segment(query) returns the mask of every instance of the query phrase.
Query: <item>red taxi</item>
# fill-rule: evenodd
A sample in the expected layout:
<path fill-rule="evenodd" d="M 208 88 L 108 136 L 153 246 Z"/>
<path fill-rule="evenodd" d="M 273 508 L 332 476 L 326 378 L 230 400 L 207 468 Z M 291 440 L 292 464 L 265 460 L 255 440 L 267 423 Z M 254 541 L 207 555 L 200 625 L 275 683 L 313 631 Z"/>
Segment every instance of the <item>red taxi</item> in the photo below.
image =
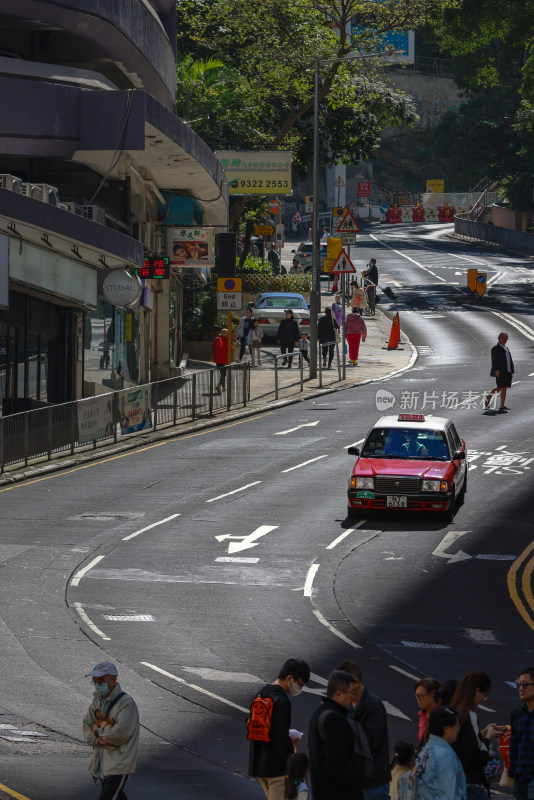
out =
<path fill-rule="evenodd" d="M 370 509 L 441 512 L 450 520 L 454 515 L 457 503 L 462 501 L 466 492 L 468 462 L 465 442 L 459 436 L 453 423 L 449 419 L 419 414 L 401 414 L 381 417 L 367 436 L 361 450 L 357 447 L 348 447 L 348 454 L 358 457 L 351 474 L 348 489 L 348 517 L 355 517 Z"/>

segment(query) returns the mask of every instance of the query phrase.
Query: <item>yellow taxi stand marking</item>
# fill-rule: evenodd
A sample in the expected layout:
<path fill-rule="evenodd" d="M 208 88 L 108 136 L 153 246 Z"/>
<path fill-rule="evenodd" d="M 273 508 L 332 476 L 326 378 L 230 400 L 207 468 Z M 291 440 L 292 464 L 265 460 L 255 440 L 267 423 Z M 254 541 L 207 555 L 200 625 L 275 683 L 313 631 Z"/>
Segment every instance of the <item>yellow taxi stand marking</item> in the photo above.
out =
<path fill-rule="evenodd" d="M 532 542 L 520 555 L 513 563 L 507 575 L 507 583 L 510 596 L 520 615 L 529 627 L 534 631 L 534 619 L 529 613 L 519 595 L 517 588 L 517 577 L 519 570 L 534 549 L 534 542 Z M 523 575 L 522 586 L 527 602 L 534 612 L 534 600 L 530 583 L 531 574 L 534 567 L 534 563 L 530 561 Z"/>
<path fill-rule="evenodd" d="M 6 793 L 17 800 L 30 800 L 28 797 L 21 794 L 13 790 L 2 784 L 0 784 L 0 791 L 2 791 Z"/>
<path fill-rule="evenodd" d="M 11 485 L 7 487 L 0 489 L 0 493 L 28 486 L 40 482 L 45 481 L 64 476 L 116 460 L 134 455 L 168 444 L 172 442 L 176 443 L 174 439 L 161 442 L 144 447 L 135 449 L 122 454 L 107 458 L 98 460 L 85 465 L 51 475 L 45 476 Z M 217 431 L 224 430 L 231 427 L 257 420 L 270 415 L 275 412 L 266 412 L 265 414 L 259 415 L 252 418 L 239 421 L 226 425 L 214 427 L 207 430 L 183 436 L 177 437 L 180 440 L 193 438 Z"/>
<path fill-rule="evenodd" d="M 534 597 L 532 591 L 532 575 L 534 568 L 534 558 L 531 558 L 527 563 L 524 569 L 522 579 L 522 591 L 528 605 L 532 612 L 534 612 Z"/>

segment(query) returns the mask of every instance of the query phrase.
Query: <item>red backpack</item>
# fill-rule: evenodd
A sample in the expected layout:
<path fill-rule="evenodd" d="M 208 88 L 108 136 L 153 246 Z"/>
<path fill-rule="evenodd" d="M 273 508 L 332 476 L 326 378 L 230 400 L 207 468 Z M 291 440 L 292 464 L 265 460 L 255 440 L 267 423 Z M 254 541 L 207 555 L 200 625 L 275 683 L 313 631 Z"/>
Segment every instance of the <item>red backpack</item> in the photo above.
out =
<path fill-rule="evenodd" d="M 252 702 L 250 708 L 250 717 L 247 721 L 247 739 L 260 742 L 271 742 L 271 720 L 274 703 L 272 697 L 263 697 L 259 694 Z"/>

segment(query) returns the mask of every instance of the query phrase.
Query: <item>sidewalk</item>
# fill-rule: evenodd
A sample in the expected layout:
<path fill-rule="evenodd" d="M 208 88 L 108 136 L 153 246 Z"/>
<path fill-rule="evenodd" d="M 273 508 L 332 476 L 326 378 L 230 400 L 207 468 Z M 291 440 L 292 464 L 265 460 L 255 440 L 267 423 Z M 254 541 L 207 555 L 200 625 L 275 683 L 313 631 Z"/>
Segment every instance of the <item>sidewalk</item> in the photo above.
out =
<path fill-rule="evenodd" d="M 300 387 L 300 369 L 296 368 L 299 359 L 295 357 L 292 370 L 279 367 L 278 372 L 279 392 L 276 400 L 273 351 L 266 351 L 262 357 L 263 365 L 250 370 L 250 399 L 245 407 L 241 406 L 215 412 L 213 416 L 207 416 L 193 420 L 182 420 L 175 426 L 158 427 L 156 431 L 121 438 L 116 442 L 104 441 L 95 448 L 89 447 L 72 455 L 65 453 L 56 454 L 51 461 L 36 460 L 25 467 L 9 468 L 0 478 L 0 487 L 105 458 L 155 442 L 191 433 L 257 414 L 262 411 L 300 402 L 323 394 L 350 388 L 384 378 L 406 369 L 416 361 L 417 352 L 403 334 L 399 348 L 391 351 L 386 350 L 392 322 L 377 308 L 376 317 L 365 317 L 368 333 L 366 342 L 361 344 L 358 368 L 347 363 L 345 380 L 339 380 L 337 367 L 335 359 L 331 370 L 322 370 L 322 388 L 318 377 L 312 380 L 308 379 L 309 367 L 305 363 L 303 392 Z M 189 362 L 188 373 L 204 370 L 214 364 Z M 330 294 L 324 294 L 323 305 L 331 304 L 334 297 Z"/>

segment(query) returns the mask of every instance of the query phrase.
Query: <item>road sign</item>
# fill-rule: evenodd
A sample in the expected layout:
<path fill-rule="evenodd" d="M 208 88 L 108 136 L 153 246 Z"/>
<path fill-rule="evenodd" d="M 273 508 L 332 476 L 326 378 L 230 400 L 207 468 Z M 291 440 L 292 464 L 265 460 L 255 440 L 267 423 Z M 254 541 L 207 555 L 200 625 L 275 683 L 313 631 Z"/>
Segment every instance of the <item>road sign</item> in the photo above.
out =
<path fill-rule="evenodd" d="M 345 215 L 337 227 L 337 232 L 342 233 L 353 233 L 360 232 L 360 228 L 358 223 L 355 218 L 348 209 Z"/>
<path fill-rule="evenodd" d="M 242 278 L 226 277 L 217 277 L 217 292 L 242 292 Z"/>
<path fill-rule="evenodd" d="M 217 292 L 217 311 L 227 311 L 242 310 L 242 292 Z"/>
<path fill-rule="evenodd" d="M 344 217 L 347 212 L 347 208 L 343 207 L 334 207 L 332 211 L 333 217 L 341 218 Z"/>
<path fill-rule="evenodd" d="M 358 206 L 356 204 L 354 200 L 353 200 L 350 205 L 349 208 L 350 212 L 354 215 L 356 215 Z"/>
<path fill-rule="evenodd" d="M 478 273 L 478 269 L 474 268 L 470 268 L 472 269 L 468 269 L 467 276 L 467 281 L 468 287 L 472 293 L 476 291 L 476 282 Z"/>
<path fill-rule="evenodd" d="M 292 217 L 292 221 L 296 223 L 302 222 L 303 220 L 300 211 L 297 210 L 293 216 Z"/>
<path fill-rule="evenodd" d="M 275 231 L 274 225 L 254 225 L 254 231 L 255 235 L 267 235 L 272 236 Z"/>
<path fill-rule="evenodd" d="M 358 197 L 371 197 L 371 181 L 359 181 L 357 185 L 357 193 Z"/>
<path fill-rule="evenodd" d="M 307 213 L 312 213 L 313 211 L 313 204 L 310 204 L 306 203 L 304 209 L 306 214 Z"/>
<path fill-rule="evenodd" d="M 357 242 L 357 238 L 356 233 L 341 233 L 341 241 L 343 246 L 348 245 L 355 245 Z"/>
<path fill-rule="evenodd" d="M 330 236 L 327 240 L 327 258 L 335 261 L 340 253 L 342 248 L 342 242 L 340 238 Z"/>
<path fill-rule="evenodd" d="M 305 196 L 304 201 L 307 205 L 313 204 L 313 195 L 308 195 L 310 196 Z"/>
<path fill-rule="evenodd" d="M 280 206 L 279 202 L 275 200 L 271 200 L 268 204 L 269 210 L 271 215 L 278 215 L 280 212 Z"/>
<path fill-rule="evenodd" d="M 379 208 L 380 212 L 383 214 L 387 214 L 387 213 L 389 210 L 390 206 L 386 203 L 382 203 Z"/>
<path fill-rule="evenodd" d="M 341 177 L 342 176 L 337 176 L 337 177 L 334 182 L 334 187 L 345 187 L 345 183 Z"/>
<path fill-rule="evenodd" d="M 356 273 L 356 269 L 350 260 L 346 251 L 342 249 L 333 266 L 330 270 L 331 273 Z"/>
<path fill-rule="evenodd" d="M 478 273 L 476 280 L 477 282 L 476 287 L 476 291 L 479 296 L 481 296 L 485 293 L 487 286 L 487 273 Z"/>
<path fill-rule="evenodd" d="M 324 269 L 330 271 L 336 262 L 336 258 L 325 258 L 324 261 Z"/>

